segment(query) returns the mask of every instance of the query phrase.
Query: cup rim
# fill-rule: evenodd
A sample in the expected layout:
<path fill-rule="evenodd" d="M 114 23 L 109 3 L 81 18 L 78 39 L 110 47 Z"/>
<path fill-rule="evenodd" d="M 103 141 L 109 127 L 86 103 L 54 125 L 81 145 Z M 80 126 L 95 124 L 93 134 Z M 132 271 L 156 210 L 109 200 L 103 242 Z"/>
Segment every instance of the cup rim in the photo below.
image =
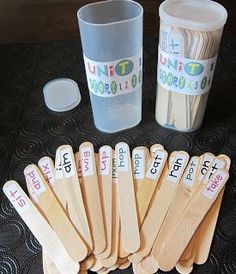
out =
<path fill-rule="evenodd" d="M 81 7 L 77 12 L 77 16 L 78 20 L 88 25 L 101 26 L 107 26 L 119 23 L 123 23 L 132 21 L 137 19 L 140 17 L 142 17 L 144 12 L 143 9 L 142 5 L 135 1 L 131 0 L 105 0 L 103 1 L 95 2 L 87 4 Z M 128 19 L 121 20 L 112 22 L 104 23 L 95 23 L 89 22 L 81 18 L 81 17 L 79 14 L 85 9 L 91 6 L 102 5 L 109 2 L 129 2 L 135 5 L 140 8 L 140 13 L 136 16 L 132 18 Z"/>

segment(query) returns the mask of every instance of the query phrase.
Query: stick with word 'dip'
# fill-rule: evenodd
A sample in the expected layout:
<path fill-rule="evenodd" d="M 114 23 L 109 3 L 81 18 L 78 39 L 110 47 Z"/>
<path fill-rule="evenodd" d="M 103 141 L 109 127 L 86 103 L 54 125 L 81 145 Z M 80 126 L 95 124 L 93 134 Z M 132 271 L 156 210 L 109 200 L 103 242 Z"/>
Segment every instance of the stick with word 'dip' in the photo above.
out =
<path fill-rule="evenodd" d="M 195 261 L 197 264 L 201 264 L 205 263 L 208 257 L 216 225 L 222 200 L 223 199 L 224 191 L 225 187 L 223 189 L 209 211 L 201 224 L 200 229 L 198 241 L 196 251 L 195 257 Z M 225 155 L 220 155 L 216 158 L 224 159 L 226 163 L 226 170 L 228 170 L 229 172 L 231 161 L 229 157 Z"/>
<path fill-rule="evenodd" d="M 145 257 L 149 254 L 165 217 L 169 207 L 171 203 L 179 182 L 185 169 L 189 159 L 189 155 L 183 151 L 179 151 L 176 155 L 171 166 L 167 176 L 162 179 L 165 181 L 161 183 L 161 187 L 154 200 L 152 204 L 140 230 L 141 246 L 139 250 L 128 258 L 133 262 L 138 263 Z M 158 216 L 158 218 L 155 217 Z"/>
<path fill-rule="evenodd" d="M 145 178 L 140 187 L 136 195 L 137 210 L 139 225 L 140 228 L 143 222 L 143 221 L 148 209 L 158 183 L 160 177 L 164 168 L 168 155 L 168 153 L 164 150 L 156 150 L 145 175 Z"/>
<path fill-rule="evenodd" d="M 64 185 L 64 191 L 66 198 L 67 209 L 69 217 L 71 221 L 80 234 L 88 249 L 88 254 L 90 254 L 93 248 L 93 244 L 86 213 L 81 190 L 75 162 L 74 155 L 71 145 L 61 145 L 58 149 L 61 159 L 61 164 L 63 172 L 64 180 L 65 184 Z"/>
<path fill-rule="evenodd" d="M 195 234 L 190 241 L 187 246 L 180 258 L 178 263 L 176 265 L 176 269 L 181 273 L 189 273 L 192 271 L 193 267 L 194 260 L 196 252 L 196 244 L 198 243 L 199 239 L 199 231 L 204 223 L 204 220 L 207 219 L 207 215 L 208 216 L 211 209 L 210 209 L 208 213 L 206 215 L 204 219 L 199 226 L 196 231 Z M 211 164 L 207 170 L 207 171 L 204 177 L 200 182 L 200 183 L 204 183 L 205 181 L 210 179 L 213 174 L 219 169 L 224 169 L 226 166 L 226 162 L 223 158 L 217 157 L 216 157 Z M 204 168 L 203 166 L 200 168 Z M 202 157 L 205 158 L 205 157 L 206 156 Z M 202 185 L 198 186 L 201 187 L 201 186 Z"/>
<path fill-rule="evenodd" d="M 99 260 L 104 259 L 108 257 L 109 256 L 111 252 L 112 242 L 112 148 L 109 146 L 103 146 L 99 149 L 98 166 L 98 174 L 100 191 L 102 208 L 103 209 L 104 223 L 106 234 L 107 240 L 107 244 L 105 250 L 101 253 L 96 255 L 96 258 L 101 259 Z"/>
<path fill-rule="evenodd" d="M 70 221 L 50 188 L 36 165 L 32 164 L 27 166 L 24 170 L 24 174 L 26 179 L 30 184 L 39 202 L 39 206 L 46 216 L 50 224 L 64 245 L 67 251 L 74 260 L 78 261 L 82 261 L 86 257 L 87 253 L 87 248 L 86 246 Z"/>
<path fill-rule="evenodd" d="M 172 269 L 176 264 L 181 256 L 188 243 L 192 237 L 200 223 L 209 209 L 216 199 L 228 179 L 229 175 L 226 170 L 217 170 L 216 172 L 208 182 L 207 185 L 203 184 L 202 191 L 199 191 L 195 197 L 191 201 L 185 209 L 181 217 L 176 224 L 168 240 L 166 241 L 165 246 L 161 253 L 159 257 L 158 262 L 160 269 L 164 271 L 168 271 Z"/>
<path fill-rule="evenodd" d="M 119 201 L 120 218 L 122 238 L 123 238 L 123 246 L 126 251 L 131 253 L 135 252 L 139 249 L 140 245 L 140 241 L 138 221 L 137 214 L 135 196 L 132 172 L 130 154 L 129 146 L 123 142 L 119 142 L 115 147 L 116 156 L 117 162 L 117 169 Z"/>
<path fill-rule="evenodd" d="M 82 181 L 81 186 L 88 219 L 90 227 L 91 234 L 93 241 L 94 246 L 93 249 L 93 254 L 98 254 L 104 251 L 106 247 L 106 238 L 101 204 L 99 187 L 98 183 L 97 172 L 94 155 L 94 150 L 93 145 L 89 142 L 85 142 L 80 145 L 79 149 L 80 157 L 82 172 Z"/>
<path fill-rule="evenodd" d="M 60 274 L 59 270 L 58 269 L 52 261 L 51 261 L 47 255 L 44 250 L 42 250 L 43 264 L 43 268 L 44 274 Z M 27 181 L 26 180 L 27 191 L 28 189 L 29 196 L 31 200 L 35 206 L 39 211 L 43 217 L 47 220 L 46 217 L 40 207 L 39 202 L 37 198 L 37 197 L 33 191 L 33 190 L 29 182 Z M 45 171 L 47 170 L 47 175 L 48 177 L 49 173 L 47 169 L 42 169 Z M 52 187 L 52 184 L 50 184 L 48 185 Z M 48 166 L 47 164 L 46 166 Z"/>
<path fill-rule="evenodd" d="M 8 181 L 3 187 L 3 191 L 13 206 L 17 211 L 25 223 L 34 235 L 41 245 L 43 249 L 47 255 L 50 259 L 62 273 L 69 274 L 77 274 L 79 270 L 79 264 L 76 260 L 72 259 L 54 231 L 37 209 L 24 192 L 16 181 Z"/>
<path fill-rule="evenodd" d="M 145 176 L 145 174 L 149 159 L 150 159 L 150 155 L 149 151 L 146 147 L 142 146 L 138 146 L 133 149 L 132 154 L 133 173 L 133 177 L 135 193 L 137 193 L 138 190 Z"/>
<path fill-rule="evenodd" d="M 119 238 L 119 229 L 120 223 L 119 216 L 118 195 L 118 186 L 117 169 L 117 165 L 116 160 L 115 153 L 116 152 L 112 151 L 112 241 L 111 252 L 109 256 L 101 261 L 101 264 L 105 267 L 109 268 L 116 264 L 117 258 L 118 258 Z"/>

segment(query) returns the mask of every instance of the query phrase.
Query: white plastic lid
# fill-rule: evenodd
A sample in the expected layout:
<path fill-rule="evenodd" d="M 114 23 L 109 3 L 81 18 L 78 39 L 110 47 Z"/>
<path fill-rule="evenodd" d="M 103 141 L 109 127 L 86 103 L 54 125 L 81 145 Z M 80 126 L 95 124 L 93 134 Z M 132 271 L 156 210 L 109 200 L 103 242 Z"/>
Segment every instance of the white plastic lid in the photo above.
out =
<path fill-rule="evenodd" d="M 223 6 L 216 2 L 209 0 L 166 0 L 160 5 L 159 9 L 159 13 L 161 20 L 165 23 L 173 25 L 179 27 L 190 29 L 198 31 L 212 31 L 217 30 L 222 28 L 226 22 L 227 18 L 227 11 Z"/>
<path fill-rule="evenodd" d="M 70 79 L 64 78 L 59 78 L 49 82 L 44 86 L 43 91 L 45 102 L 48 108 L 54 111 L 61 112 L 70 110 L 77 106 L 80 103 L 81 99 L 81 95 L 79 89 L 79 88 L 76 82 Z"/>

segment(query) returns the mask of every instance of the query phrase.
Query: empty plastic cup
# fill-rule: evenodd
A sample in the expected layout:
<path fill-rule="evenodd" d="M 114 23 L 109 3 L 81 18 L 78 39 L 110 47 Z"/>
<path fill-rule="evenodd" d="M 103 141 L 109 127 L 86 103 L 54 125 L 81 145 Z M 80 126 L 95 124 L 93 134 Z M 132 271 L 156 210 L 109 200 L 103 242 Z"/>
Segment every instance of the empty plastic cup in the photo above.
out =
<path fill-rule="evenodd" d="M 87 80 L 88 87 L 90 95 L 95 126 L 101 131 L 111 133 L 127 129 L 136 125 L 140 122 L 141 118 L 142 90 L 142 61 L 143 27 L 143 9 L 141 5 L 133 1 L 125 0 L 112 0 L 110 1 L 97 2 L 86 5 L 79 9 L 77 14 L 78 18 Z"/>

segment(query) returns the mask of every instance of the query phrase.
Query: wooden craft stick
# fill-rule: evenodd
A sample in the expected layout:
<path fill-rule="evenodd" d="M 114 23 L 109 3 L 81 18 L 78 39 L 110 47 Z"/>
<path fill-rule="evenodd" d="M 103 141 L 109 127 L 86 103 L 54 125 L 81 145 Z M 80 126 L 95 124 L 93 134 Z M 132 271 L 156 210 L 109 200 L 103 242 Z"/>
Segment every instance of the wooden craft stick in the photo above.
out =
<path fill-rule="evenodd" d="M 121 270 L 127 269 L 131 264 L 131 262 L 127 259 L 125 262 L 118 266 L 120 267 L 117 267 Z"/>
<path fill-rule="evenodd" d="M 121 142 L 116 145 L 115 149 L 117 162 L 117 166 L 118 188 L 119 206 L 120 216 L 121 230 L 123 242 L 124 249 L 128 252 L 132 253 L 138 250 L 140 246 L 140 241 L 138 221 L 136 207 L 135 196 L 133 182 L 131 163 L 129 147 L 126 143 Z"/>
<path fill-rule="evenodd" d="M 3 187 L 3 191 L 13 206 L 19 214 L 25 223 L 34 235 L 39 242 L 49 258 L 57 267 L 62 273 L 69 274 L 77 274 L 79 270 L 79 263 L 70 256 L 60 240 L 56 234 L 51 227 L 40 213 L 21 188 L 16 181 L 8 181 Z"/>
<path fill-rule="evenodd" d="M 103 209 L 104 223 L 106 235 L 107 243 L 105 250 L 101 253 L 96 255 L 96 258 L 101 259 L 99 260 L 104 259 L 108 257 L 110 255 L 112 246 L 112 148 L 109 146 L 102 146 L 99 150 L 99 157 L 98 174 L 100 191 L 102 208 Z"/>
<path fill-rule="evenodd" d="M 61 163 L 61 159 L 60 155 L 59 150 L 56 151 L 55 162 L 55 180 L 53 188 L 54 193 L 64 210 L 66 211 L 66 197 L 64 191 L 65 188 L 64 187 L 65 182 L 64 181 L 64 177 L 62 168 Z"/>
<path fill-rule="evenodd" d="M 85 260 L 80 263 L 80 269 L 84 271 L 87 270 L 89 270 L 93 265 L 95 261 L 95 259 L 94 255 L 89 255 L 91 256 L 88 256 Z"/>
<path fill-rule="evenodd" d="M 152 257 L 151 253 L 149 253 L 149 255 L 144 258 L 143 259 L 140 263 L 143 270 L 150 274 L 152 273 L 156 273 L 158 271 L 159 267 L 156 260 Z"/>
<path fill-rule="evenodd" d="M 81 190 L 75 162 L 74 155 L 71 145 L 61 145 L 57 151 L 59 152 L 61 160 L 61 164 L 63 172 L 64 180 L 64 191 L 66 199 L 67 211 L 70 219 L 73 224 L 78 231 L 87 247 L 88 251 L 88 254 L 90 254 L 93 248 L 93 244 L 86 213 Z"/>
<path fill-rule="evenodd" d="M 168 211 L 163 223 L 157 236 L 151 252 L 152 257 L 157 261 L 158 257 L 161 252 L 163 244 L 168 238 L 174 227 L 176 222 L 177 222 L 190 199 L 196 183 L 195 178 L 197 174 L 198 169 L 199 157 L 195 156 L 191 158 L 179 183 Z"/>
<path fill-rule="evenodd" d="M 160 144 L 155 144 L 150 147 L 150 151 L 151 157 L 153 157 L 157 149 L 158 150 L 164 150 L 164 147 Z"/>
<path fill-rule="evenodd" d="M 198 230 L 199 230 L 198 235 L 198 239 L 196 247 L 195 259 L 195 263 L 200 264 L 201 264 L 205 263 L 209 255 L 211 245 L 214 234 L 215 229 L 222 201 L 224 192 L 224 188 L 223 188 L 216 200 L 205 217 L 200 226 Z M 226 163 L 226 170 L 229 171 L 231 161 L 229 157 L 225 155 L 220 155 L 216 158 L 223 159 Z M 219 164 L 218 167 L 219 169 Z"/>
<path fill-rule="evenodd" d="M 206 185 L 204 183 L 202 186 L 202 191 L 198 192 L 185 209 L 181 217 L 177 223 L 168 240 L 166 241 L 165 246 L 160 255 L 158 259 L 158 263 L 161 270 L 168 271 L 172 269 L 176 264 L 187 245 L 197 228 L 200 223 L 209 209 L 216 199 L 228 179 L 229 175 L 226 170 L 217 170 L 215 174 L 211 178 Z"/>
<path fill-rule="evenodd" d="M 134 148 L 132 152 L 132 156 L 133 172 L 133 178 L 135 193 L 137 193 L 137 191 L 139 188 L 144 178 L 147 166 L 150 156 L 149 152 L 147 148 L 143 146 L 139 146 L 139 147 Z"/>
<path fill-rule="evenodd" d="M 83 177 L 81 186 L 83 195 L 83 198 L 85 205 L 87 213 L 87 217 L 90 225 L 90 230 L 93 241 L 93 254 L 98 254 L 104 251 L 106 247 L 106 238 L 104 226 L 100 196 L 98 181 L 94 155 L 94 149 L 92 144 L 88 142 L 85 142 L 80 145 L 79 149 L 82 171 L 82 175 Z"/>
<path fill-rule="evenodd" d="M 164 181 L 161 185 L 161 187 L 155 198 L 147 216 L 140 230 L 141 247 L 138 251 L 129 257 L 132 262 L 136 263 L 140 262 L 143 258 L 147 256 L 151 250 L 153 244 L 162 224 L 174 195 L 185 168 L 187 164 L 189 159 L 189 155 L 184 151 L 180 151 L 176 155 L 172 165 L 167 175 L 164 179 Z M 155 217 L 158 216 L 158 218 Z"/>
<path fill-rule="evenodd" d="M 27 166 L 24 170 L 24 174 L 26 179 L 30 184 L 34 192 L 37 197 L 41 209 L 47 217 L 47 219 L 61 241 L 72 258 L 77 261 L 82 261 L 86 257 L 87 253 L 87 248 L 79 235 L 66 215 L 60 204 L 58 202 L 52 191 L 46 182 L 40 171 L 36 165 L 31 164 Z"/>
<path fill-rule="evenodd" d="M 145 178 L 138 191 L 136 194 L 137 211 L 139 227 L 141 227 L 142 224 L 145 216 L 148 209 L 154 193 L 158 183 L 158 181 L 164 168 L 167 159 L 168 153 L 164 150 L 156 150 L 156 151 L 152 159 L 145 175 Z"/>
<path fill-rule="evenodd" d="M 55 177 L 55 173 L 54 164 L 51 158 L 49 157 L 42 157 L 38 162 L 38 166 L 40 169 L 45 179 L 48 183 L 51 188 L 54 189 Z"/>
<path fill-rule="evenodd" d="M 117 165 L 116 160 L 115 153 L 113 150 L 112 155 L 112 241 L 111 252 L 109 256 L 105 259 L 101 260 L 101 264 L 105 267 L 109 268 L 114 265 L 115 265 L 118 257 L 119 239 L 119 231 L 120 223 L 119 216 L 118 195 L 118 191 L 117 170 Z"/>
<path fill-rule="evenodd" d="M 95 258 L 95 260 L 93 266 L 89 269 L 94 272 L 98 272 L 100 270 L 104 268 L 100 261 L 101 260 L 99 260 Z"/>

